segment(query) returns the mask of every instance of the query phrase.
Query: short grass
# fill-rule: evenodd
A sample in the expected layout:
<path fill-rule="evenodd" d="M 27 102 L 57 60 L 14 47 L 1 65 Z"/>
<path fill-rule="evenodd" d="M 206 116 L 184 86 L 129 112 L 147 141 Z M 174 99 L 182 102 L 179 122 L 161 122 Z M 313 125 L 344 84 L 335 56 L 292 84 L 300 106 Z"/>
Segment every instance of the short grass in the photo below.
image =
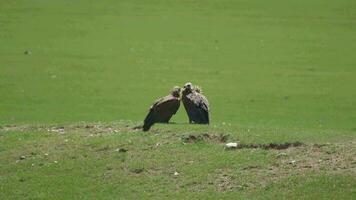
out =
<path fill-rule="evenodd" d="M 153 1 L 120 0 L 94 1 L 1 0 L 0 8 L 0 199 L 65 199 L 170 198 L 183 199 L 205 198 L 294 199 L 355 199 L 355 181 L 356 91 L 356 57 L 356 2 L 348 0 L 284 1 L 280 0 L 264 1 L 259 0 Z M 146 133 L 131 129 L 142 121 L 151 103 L 159 97 L 167 94 L 171 87 L 189 82 L 201 85 L 210 102 L 212 123 L 209 127 L 187 125 L 187 116 L 182 108 L 172 120 L 177 124 L 154 126 L 152 132 Z M 300 141 L 305 145 L 281 150 L 248 148 L 226 151 L 219 135 L 229 135 L 228 141 L 239 141 L 244 144 L 268 144 Z M 184 142 L 189 135 L 194 135 L 195 141 Z M 123 147 L 127 152 L 114 151 Z"/>
<path fill-rule="evenodd" d="M 146 133 L 132 129 L 132 123 L 126 122 L 104 124 L 80 124 L 61 126 L 22 126 L 2 127 L 0 137 L 2 143 L 0 154 L 1 199 L 35 199 L 39 198 L 64 199 L 141 199 L 149 198 L 162 199 L 219 199 L 223 198 L 244 199 L 318 199 L 322 198 L 333 199 L 353 199 L 356 194 L 356 140 L 343 137 L 333 138 L 334 142 L 313 139 L 308 132 L 295 132 L 298 136 L 259 129 L 245 130 L 225 125 L 221 125 L 209 128 L 183 124 L 154 126 L 152 132 Z M 237 142 L 244 144 L 261 144 L 293 142 L 298 141 L 302 146 L 280 149 L 246 148 L 229 150 L 225 148 L 225 142 Z"/>

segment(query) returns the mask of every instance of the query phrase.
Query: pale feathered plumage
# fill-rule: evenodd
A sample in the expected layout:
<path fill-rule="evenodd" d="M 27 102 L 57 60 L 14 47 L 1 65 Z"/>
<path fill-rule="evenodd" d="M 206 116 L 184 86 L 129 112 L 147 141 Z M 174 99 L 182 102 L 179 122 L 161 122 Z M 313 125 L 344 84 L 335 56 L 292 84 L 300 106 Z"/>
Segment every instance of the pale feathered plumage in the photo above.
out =
<path fill-rule="evenodd" d="M 182 94 L 182 98 L 183 104 L 188 115 L 189 121 L 189 123 L 204 124 L 209 124 L 210 121 L 209 116 L 209 104 L 207 99 L 202 93 L 202 91 L 199 86 L 195 86 L 195 87 L 190 83 L 186 83 L 183 90 Z"/>

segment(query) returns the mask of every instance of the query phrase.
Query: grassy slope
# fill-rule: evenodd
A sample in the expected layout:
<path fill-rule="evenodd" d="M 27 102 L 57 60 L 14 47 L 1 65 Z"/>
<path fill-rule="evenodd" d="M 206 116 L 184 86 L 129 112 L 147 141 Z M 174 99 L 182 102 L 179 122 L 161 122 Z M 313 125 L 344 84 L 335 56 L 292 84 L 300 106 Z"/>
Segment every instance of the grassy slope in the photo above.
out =
<path fill-rule="evenodd" d="M 208 141 L 184 145 L 179 135 L 198 134 L 206 132 L 231 134 L 233 139 L 248 143 L 299 141 L 309 144 L 322 143 L 342 144 L 339 154 L 354 147 L 354 143 L 348 144 L 347 140 L 354 141 L 356 127 L 355 90 L 356 60 L 353 55 L 356 49 L 356 3 L 346 0 L 336 1 L 326 0 L 289 2 L 283 1 L 154 1 L 108 1 L 102 2 L 74 1 L 34 1 L 2 0 L 0 5 L 0 124 L 71 124 L 81 121 L 117 121 L 122 120 L 141 121 L 150 103 L 158 97 L 166 94 L 170 87 L 190 81 L 202 86 L 211 103 L 212 124 L 211 128 L 185 125 L 155 126 L 158 136 L 143 133 L 133 134 L 125 129 L 117 134 L 101 134 L 92 138 L 89 131 L 69 131 L 63 135 L 31 130 L 0 132 L 0 199 L 30 197 L 46 198 L 50 195 L 58 199 L 75 196 L 79 198 L 156 197 L 218 197 L 278 198 L 348 198 L 355 194 L 354 167 L 338 170 L 332 168 L 303 170 L 289 170 L 281 167 L 276 180 L 268 179 L 268 167 L 283 163 L 283 159 L 277 158 L 279 151 L 255 150 L 246 149 L 230 152 L 224 151 L 221 143 Z M 179 123 L 187 122 L 183 109 L 172 119 Z M 129 151 L 119 155 L 113 150 L 124 145 Z M 293 152 L 287 152 L 287 160 L 295 159 Z M 316 161 L 327 154 L 309 156 Z M 164 143 L 158 149 L 148 150 L 157 143 Z M 257 171 L 243 169 L 249 166 L 258 166 Z M 16 163 L 20 155 L 27 155 L 26 159 Z M 132 173 L 136 169 L 145 169 L 141 174 Z M 182 174 L 177 178 L 172 175 L 176 170 Z M 344 155 L 355 155 L 350 151 Z"/>
<path fill-rule="evenodd" d="M 256 141 L 272 142 L 297 141 L 292 137 L 283 138 L 270 136 L 265 140 L 258 136 L 261 131 L 249 130 L 239 130 L 235 127 L 219 126 L 215 128 L 198 127 L 182 125 L 160 125 L 153 128 L 154 133 L 133 132 L 123 124 L 105 124 L 98 128 L 85 128 L 85 125 L 73 126 L 65 126 L 63 133 L 57 133 L 54 127 L 45 127 L 40 130 L 36 128 L 0 132 L 0 138 L 3 142 L 0 151 L 0 199 L 15 198 L 38 198 L 65 199 L 69 198 L 84 199 L 116 199 L 120 197 L 132 199 L 152 198 L 163 199 L 190 199 L 194 198 L 205 199 L 228 198 L 315 199 L 321 198 L 344 199 L 355 197 L 356 187 L 355 172 L 356 142 L 337 142 L 328 144 L 311 140 L 307 137 L 300 139 L 306 146 L 282 150 L 246 149 L 228 151 L 224 149 L 224 142 L 220 142 L 219 135 L 234 130 L 230 135 L 228 141 L 235 141 L 239 140 L 243 143 L 250 144 Z M 191 142 L 185 142 L 184 138 L 190 135 L 200 136 L 205 132 L 211 137 Z M 117 149 L 125 149 L 127 152 L 118 152 Z M 319 147 L 313 144 L 326 144 Z M 290 164 L 294 159 L 296 164 Z M 21 160 L 21 155 L 26 158 Z M 179 175 L 175 176 L 176 171 Z"/>

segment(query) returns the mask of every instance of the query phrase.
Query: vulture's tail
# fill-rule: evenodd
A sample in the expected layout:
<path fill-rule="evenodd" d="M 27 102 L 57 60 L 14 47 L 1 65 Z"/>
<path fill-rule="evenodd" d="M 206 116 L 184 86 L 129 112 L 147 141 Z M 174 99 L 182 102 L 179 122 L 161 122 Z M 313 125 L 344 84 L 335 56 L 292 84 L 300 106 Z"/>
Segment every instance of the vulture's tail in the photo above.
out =
<path fill-rule="evenodd" d="M 143 126 L 143 131 L 148 131 L 153 124 L 146 124 L 146 122 Z"/>
<path fill-rule="evenodd" d="M 144 131 L 148 131 L 155 122 L 154 117 L 154 115 L 152 111 L 150 111 L 148 115 L 146 117 L 144 121 L 143 130 Z"/>

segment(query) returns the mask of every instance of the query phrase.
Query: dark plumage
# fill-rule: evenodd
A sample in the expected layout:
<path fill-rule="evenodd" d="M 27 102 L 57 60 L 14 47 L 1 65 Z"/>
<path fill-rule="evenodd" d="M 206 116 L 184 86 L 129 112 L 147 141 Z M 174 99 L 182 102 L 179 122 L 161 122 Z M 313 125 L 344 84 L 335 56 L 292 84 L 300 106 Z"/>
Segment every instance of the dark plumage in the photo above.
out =
<path fill-rule="evenodd" d="M 204 124 L 209 124 L 209 104 L 207 99 L 202 93 L 200 88 L 199 87 L 193 88 L 192 84 L 191 83 L 187 83 L 184 87 L 182 94 L 182 101 L 189 118 L 189 123 Z"/>
<path fill-rule="evenodd" d="M 144 121 L 143 130 L 144 131 L 148 131 L 153 124 L 156 123 L 168 123 L 172 116 L 176 113 L 180 106 L 180 90 L 182 90 L 178 87 L 174 87 L 170 95 L 163 97 L 159 99 L 150 107 L 149 112 Z"/>

